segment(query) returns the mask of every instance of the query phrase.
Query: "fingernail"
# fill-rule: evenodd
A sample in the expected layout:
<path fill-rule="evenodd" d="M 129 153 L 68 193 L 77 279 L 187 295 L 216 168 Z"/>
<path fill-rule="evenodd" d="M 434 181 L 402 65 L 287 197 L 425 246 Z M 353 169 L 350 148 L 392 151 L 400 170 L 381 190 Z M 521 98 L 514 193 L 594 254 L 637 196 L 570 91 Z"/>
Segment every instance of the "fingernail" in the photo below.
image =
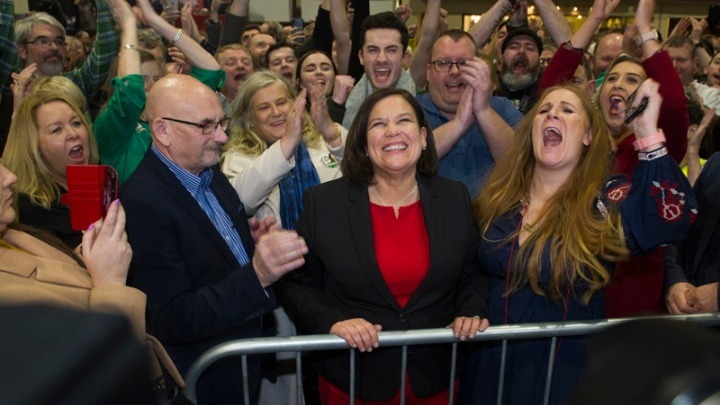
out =
<path fill-rule="evenodd" d="M 95 226 L 94 227 L 94 223 L 92 223 L 92 225 L 91 223 L 87 229 L 88 231 L 93 230 Z"/>
<path fill-rule="evenodd" d="M 117 199 L 113 201 L 113 204 L 117 206 L 118 205 L 120 205 L 120 201 L 121 200 Z"/>

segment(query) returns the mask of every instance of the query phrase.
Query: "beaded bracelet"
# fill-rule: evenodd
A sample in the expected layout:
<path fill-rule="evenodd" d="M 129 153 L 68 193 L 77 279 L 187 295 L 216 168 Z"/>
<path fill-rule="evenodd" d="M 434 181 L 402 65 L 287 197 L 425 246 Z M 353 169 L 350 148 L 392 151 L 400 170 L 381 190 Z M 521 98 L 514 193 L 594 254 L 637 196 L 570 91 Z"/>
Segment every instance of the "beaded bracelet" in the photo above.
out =
<path fill-rule="evenodd" d="M 329 139 L 325 141 L 329 144 L 331 144 L 341 137 L 342 133 L 341 132 L 340 126 L 337 124 L 335 124 L 336 129 L 335 134 Z"/>
<path fill-rule="evenodd" d="M 668 154 L 668 149 L 664 146 L 660 148 L 650 152 L 639 152 L 638 154 L 638 158 L 639 160 L 648 161 L 654 160 L 664 156 Z"/>

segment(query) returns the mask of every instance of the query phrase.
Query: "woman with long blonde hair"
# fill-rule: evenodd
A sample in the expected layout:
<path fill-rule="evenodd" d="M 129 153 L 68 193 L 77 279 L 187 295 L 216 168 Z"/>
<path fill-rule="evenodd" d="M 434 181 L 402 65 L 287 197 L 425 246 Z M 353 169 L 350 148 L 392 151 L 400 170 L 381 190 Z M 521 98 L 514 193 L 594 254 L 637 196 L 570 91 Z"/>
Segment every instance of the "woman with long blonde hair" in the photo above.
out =
<path fill-rule="evenodd" d="M 80 244 L 82 232 L 71 230 L 69 208 L 60 202 L 61 195 L 67 190 L 66 167 L 75 164 L 96 164 L 98 160 L 97 145 L 85 115 L 86 103 L 83 93 L 73 82 L 62 76 L 36 78 L 30 94 L 19 107 L 14 116 L 2 158 L 9 170 L 17 174 L 18 180 L 16 185 L 19 223 L 50 231 L 72 248 Z"/>
<path fill-rule="evenodd" d="M 341 126 L 332 122 L 328 114 L 323 89 L 313 89 L 313 105 L 310 113 L 305 112 L 306 92 L 305 88 L 298 96 L 282 77 L 270 71 L 260 71 L 250 76 L 239 91 L 233 103 L 231 119 L 231 134 L 223 156 L 222 170 L 229 178 L 244 205 L 247 214 L 261 219 L 271 215 L 286 229 L 293 229 L 302 207 L 302 191 L 311 186 L 340 177 L 340 167 L 347 131 Z"/>
<path fill-rule="evenodd" d="M 657 119 L 662 98 L 657 92 L 657 83 L 649 80 L 639 88 L 636 104 L 645 96 L 649 101 L 647 110 L 631 124 L 640 142 L 638 166 L 630 183 L 620 176 L 611 177 L 612 156 L 604 122 L 586 92 L 571 85 L 549 88 L 519 126 L 513 146 L 496 164 L 479 196 L 474 200 L 474 209 L 482 238 L 478 254 L 480 267 L 490 280 L 489 302 L 492 325 L 605 318 L 603 289 L 609 280 L 612 263 L 634 254 L 646 254 L 659 245 L 683 238 L 693 217 L 696 204 L 691 188 L 657 136 Z M 564 338 L 554 350 L 548 340 L 512 342 L 507 346 L 503 400 L 510 403 L 543 403 L 548 359 L 553 358 L 552 383 L 549 393 L 550 403 L 564 403 L 577 378 L 583 359 L 583 338 Z M 499 378 L 498 373 L 501 351 L 498 344 L 472 354 L 464 399 L 467 403 L 495 403 Z"/>

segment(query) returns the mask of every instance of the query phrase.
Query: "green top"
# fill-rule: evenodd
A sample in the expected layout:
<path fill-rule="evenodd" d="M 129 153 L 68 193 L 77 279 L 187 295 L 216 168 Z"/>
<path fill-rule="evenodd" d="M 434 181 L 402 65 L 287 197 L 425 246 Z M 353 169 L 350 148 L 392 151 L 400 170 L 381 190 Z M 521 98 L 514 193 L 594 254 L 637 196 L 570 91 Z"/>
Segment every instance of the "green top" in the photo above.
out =
<path fill-rule="evenodd" d="M 110 8 L 106 0 L 97 0 L 97 36 L 92 50 L 85 60 L 82 66 L 69 72 L 62 74 L 72 80 L 83 92 L 90 103 L 106 80 L 111 63 L 118 53 L 119 45 L 119 35 L 115 28 L 115 22 Z M 13 23 L 14 7 L 12 0 L 0 0 L 0 87 L 5 92 L 9 92 L 10 78 L 10 73 L 22 70 L 22 62 L 18 55 L 18 51 L 14 39 Z"/>
<path fill-rule="evenodd" d="M 148 124 L 140 119 L 145 106 L 146 96 L 144 89 L 144 81 L 141 75 L 131 74 L 121 78 L 117 77 L 112 80 L 114 91 L 105 109 L 98 115 L 93 124 L 93 131 L 97 141 L 100 157 L 100 163 L 113 166 L 118 173 L 120 184 L 124 183 L 136 169 L 152 142 L 151 133 Z M 212 89 L 217 90 L 223 86 L 225 79 L 225 72 L 221 70 L 208 70 L 192 67 L 191 75 Z"/>

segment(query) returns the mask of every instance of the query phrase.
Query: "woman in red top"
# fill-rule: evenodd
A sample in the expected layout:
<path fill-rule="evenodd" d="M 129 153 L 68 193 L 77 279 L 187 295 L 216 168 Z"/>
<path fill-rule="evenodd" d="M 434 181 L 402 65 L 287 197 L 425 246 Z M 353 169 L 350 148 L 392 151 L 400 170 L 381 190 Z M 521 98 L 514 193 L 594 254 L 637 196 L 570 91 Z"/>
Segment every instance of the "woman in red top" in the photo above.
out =
<path fill-rule="evenodd" d="M 279 299 L 302 333 L 333 333 L 343 338 L 350 346 L 359 350 L 356 360 L 356 403 L 399 403 L 401 352 L 398 348 L 378 349 L 378 331 L 447 327 L 451 325 L 457 338 L 464 340 L 487 328 L 487 286 L 476 265 L 474 253 L 477 241 L 477 229 L 473 224 L 469 195 L 464 185 L 435 176 L 438 160 L 431 130 L 418 104 L 409 93 L 398 89 L 383 89 L 375 92 L 365 100 L 349 133 L 342 166 L 343 178 L 307 190 L 297 230 L 305 239 L 309 249 L 305 266 L 284 279 L 277 287 Z M 406 401 L 410 404 L 447 404 L 451 348 L 444 346 L 411 347 L 408 355 Z M 346 351 L 320 354 L 314 363 L 320 374 L 320 397 L 324 404 L 349 403 L 349 357 Z"/>

